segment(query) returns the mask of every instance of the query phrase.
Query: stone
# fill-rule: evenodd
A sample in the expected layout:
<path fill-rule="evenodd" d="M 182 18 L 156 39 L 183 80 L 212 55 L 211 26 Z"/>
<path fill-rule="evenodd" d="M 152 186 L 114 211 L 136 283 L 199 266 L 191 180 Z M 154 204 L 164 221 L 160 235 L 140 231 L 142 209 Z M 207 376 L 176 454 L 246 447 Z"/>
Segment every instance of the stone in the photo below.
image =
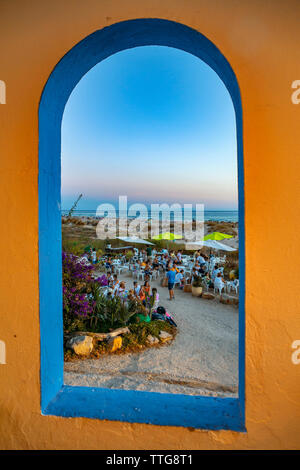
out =
<path fill-rule="evenodd" d="M 147 338 L 147 342 L 151 345 L 153 345 L 159 343 L 159 342 L 158 338 L 151 335 L 148 335 Z"/>
<path fill-rule="evenodd" d="M 160 331 L 159 336 L 161 341 L 164 342 L 170 341 L 173 337 L 173 336 L 165 331 Z"/>
<path fill-rule="evenodd" d="M 202 298 L 205 299 L 206 299 L 210 300 L 215 299 L 215 295 L 209 292 L 203 292 L 202 294 Z"/>
<path fill-rule="evenodd" d="M 87 355 L 91 353 L 93 349 L 93 338 L 90 336 L 75 336 L 73 337 L 67 341 L 66 346 L 72 350 L 73 350 L 75 354 L 80 355 Z"/>
<path fill-rule="evenodd" d="M 115 336 L 117 337 L 112 337 L 108 338 L 108 343 L 110 352 L 114 352 L 117 350 L 121 349 L 122 345 L 122 337 L 120 336 Z"/>
<path fill-rule="evenodd" d="M 224 304 L 226 304 L 237 305 L 239 301 L 238 298 L 235 297 L 227 294 L 222 294 L 220 298 L 220 302 Z"/>

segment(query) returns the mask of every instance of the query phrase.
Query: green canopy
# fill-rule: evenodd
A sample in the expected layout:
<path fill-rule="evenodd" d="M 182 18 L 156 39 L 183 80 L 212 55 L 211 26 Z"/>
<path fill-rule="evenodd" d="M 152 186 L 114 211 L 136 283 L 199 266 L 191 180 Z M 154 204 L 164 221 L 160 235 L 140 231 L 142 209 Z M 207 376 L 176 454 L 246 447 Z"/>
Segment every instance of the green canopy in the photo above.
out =
<path fill-rule="evenodd" d="M 180 235 L 175 234 L 168 232 L 164 232 L 166 233 L 162 233 L 156 236 L 152 237 L 153 240 L 170 240 L 180 239 L 184 238 Z"/>
<path fill-rule="evenodd" d="M 232 237 L 232 235 L 225 234 L 220 232 L 212 232 L 214 233 L 207 234 L 203 239 L 204 241 L 209 240 L 215 240 L 219 241 L 223 239 L 233 238 Z"/>

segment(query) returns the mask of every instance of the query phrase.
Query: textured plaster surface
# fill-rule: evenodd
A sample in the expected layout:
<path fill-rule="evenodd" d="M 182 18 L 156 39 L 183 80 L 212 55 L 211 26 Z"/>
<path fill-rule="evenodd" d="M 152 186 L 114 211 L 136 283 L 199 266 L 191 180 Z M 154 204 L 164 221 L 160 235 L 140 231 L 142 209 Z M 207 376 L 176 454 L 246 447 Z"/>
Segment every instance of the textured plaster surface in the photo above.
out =
<path fill-rule="evenodd" d="M 0 449 L 161 449 L 201 449 L 300 448 L 300 365 L 293 365 L 291 343 L 300 337 L 298 254 L 299 220 L 296 212 L 299 202 L 300 145 L 299 140 L 300 106 L 291 103 L 291 82 L 300 78 L 299 20 L 300 6 L 299 1 L 235 0 L 148 0 L 140 1 L 58 0 L 2 0 L 0 8 L 0 40 L 3 45 L 0 60 L 0 79 L 6 82 L 6 105 L 0 105 L 1 202 L 3 228 L 2 232 L 0 319 L 0 339 L 5 341 L 7 350 L 6 365 L 0 365 Z M 82 39 L 96 30 L 120 20 L 154 17 L 178 21 L 198 30 L 209 38 L 221 51 L 230 63 L 237 77 L 241 90 L 244 118 L 246 265 L 246 432 L 206 431 L 94 420 L 83 418 L 60 418 L 40 415 L 39 351 L 38 224 L 38 107 L 42 89 L 53 68 L 63 55 Z"/>

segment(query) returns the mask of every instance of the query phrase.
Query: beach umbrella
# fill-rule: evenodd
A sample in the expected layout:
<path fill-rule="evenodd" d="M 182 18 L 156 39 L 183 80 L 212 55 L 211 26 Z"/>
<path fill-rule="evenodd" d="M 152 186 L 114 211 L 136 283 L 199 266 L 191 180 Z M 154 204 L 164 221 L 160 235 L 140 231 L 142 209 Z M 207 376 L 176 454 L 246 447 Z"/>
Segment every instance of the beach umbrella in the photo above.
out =
<path fill-rule="evenodd" d="M 231 235 L 219 232 L 212 232 L 214 233 L 207 234 L 203 239 L 204 241 L 211 240 L 220 241 L 220 240 L 232 238 L 233 236 Z"/>
<path fill-rule="evenodd" d="M 223 251 L 236 251 L 237 249 L 224 244 L 218 241 L 214 240 L 205 240 L 207 241 L 202 241 L 187 243 L 188 247 L 187 249 L 197 249 L 203 247 L 208 247 L 216 250 Z"/>
<path fill-rule="evenodd" d="M 207 241 L 203 241 L 204 246 L 206 246 L 212 248 L 216 250 L 223 251 L 227 251 L 231 252 L 232 251 L 236 251 L 237 249 L 220 242 L 216 240 L 205 240 Z"/>
<path fill-rule="evenodd" d="M 135 236 L 131 236 L 133 237 L 115 237 L 125 242 L 131 243 L 144 244 L 150 245 L 154 245 L 154 244 L 148 241 Z"/>
<path fill-rule="evenodd" d="M 232 235 L 224 234 L 226 233 L 216 232 L 212 232 L 214 233 L 207 234 L 203 239 L 204 241 L 209 240 L 214 240 L 219 241 L 223 239 L 233 238 L 232 237 Z"/>
<path fill-rule="evenodd" d="M 162 233 L 151 238 L 154 240 L 174 240 L 180 239 L 184 238 L 180 235 L 174 234 L 169 232 L 166 232 Z"/>

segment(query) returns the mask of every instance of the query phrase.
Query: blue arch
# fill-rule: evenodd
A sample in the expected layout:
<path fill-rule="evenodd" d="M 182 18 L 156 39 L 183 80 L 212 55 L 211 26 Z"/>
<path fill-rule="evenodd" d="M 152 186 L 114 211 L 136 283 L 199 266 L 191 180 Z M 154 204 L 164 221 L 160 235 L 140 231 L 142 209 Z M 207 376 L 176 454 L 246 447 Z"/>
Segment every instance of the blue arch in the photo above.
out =
<path fill-rule="evenodd" d="M 39 277 L 40 299 L 41 367 L 41 413 L 69 417 L 78 416 L 102 419 L 149 423 L 163 425 L 188 426 L 207 429 L 232 429 L 238 431 L 245 431 L 245 395 L 244 391 L 245 327 L 244 294 L 245 290 L 244 204 L 242 116 L 241 97 L 237 80 L 231 66 L 216 46 L 199 32 L 182 24 L 167 20 L 157 19 L 135 19 L 114 24 L 91 34 L 76 45 L 61 59 L 52 72 L 44 88 L 39 105 Z M 64 108 L 72 91 L 82 77 L 95 65 L 111 55 L 122 50 L 144 45 L 157 45 L 174 47 L 183 50 L 196 56 L 208 64 L 219 76 L 227 88 L 233 101 L 236 117 L 238 164 L 240 254 L 239 358 L 239 393 L 238 398 L 205 397 L 83 387 L 63 386 L 63 334 L 62 311 L 61 232 L 60 194 L 61 190 L 61 124 Z"/>

